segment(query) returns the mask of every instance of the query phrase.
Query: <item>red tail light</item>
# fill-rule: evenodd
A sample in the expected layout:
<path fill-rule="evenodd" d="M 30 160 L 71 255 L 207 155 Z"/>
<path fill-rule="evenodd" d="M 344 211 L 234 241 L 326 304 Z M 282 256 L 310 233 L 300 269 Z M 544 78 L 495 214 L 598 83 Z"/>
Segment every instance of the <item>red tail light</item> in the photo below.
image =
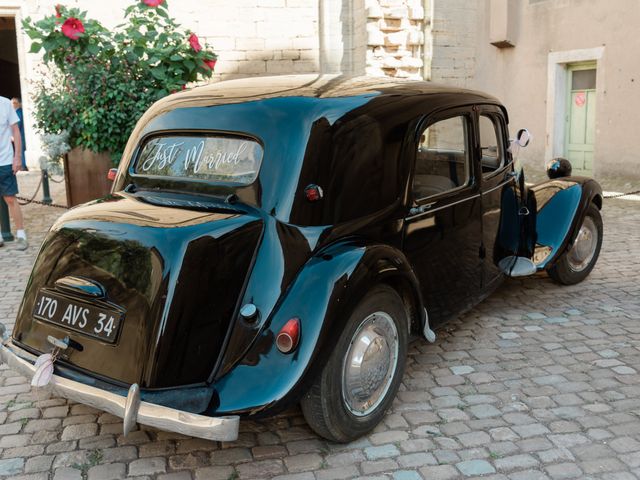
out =
<path fill-rule="evenodd" d="M 115 180 L 117 173 L 117 169 L 115 168 L 110 168 L 107 175 L 108 180 L 113 181 Z"/>
<path fill-rule="evenodd" d="M 300 337 L 300 322 L 298 318 L 292 318 L 281 329 L 276 338 L 276 347 L 283 353 L 290 353 L 297 347 Z"/>

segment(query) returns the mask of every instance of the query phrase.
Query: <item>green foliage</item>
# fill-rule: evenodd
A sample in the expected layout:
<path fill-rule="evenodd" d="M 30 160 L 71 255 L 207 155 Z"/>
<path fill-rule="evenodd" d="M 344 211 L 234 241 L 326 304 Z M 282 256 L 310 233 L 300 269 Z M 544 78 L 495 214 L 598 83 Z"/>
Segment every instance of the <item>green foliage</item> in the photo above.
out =
<path fill-rule="evenodd" d="M 57 7 L 60 16 L 52 15 L 36 22 L 27 17 L 22 25 L 32 41 L 30 52 L 44 51 L 44 60 L 51 69 L 49 75 L 36 86 L 34 99 L 36 108 L 35 116 L 38 129 L 47 134 L 69 133 L 70 148 L 83 147 L 94 152 L 110 152 L 116 163 L 123 152 L 126 142 L 138 119 L 152 103 L 170 93 L 184 89 L 187 83 L 210 77 L 213 72 L 210 67 L 217 57 L 207 44 L 198 51 L 190 43 L 191 31 L 181 29 L 168 13 L 166 0 L 157 7 L 147 6 L 143 1 L 138 0 L 125 10 L 124 22 L 111 32 L 96 21 L 86 17 L 86 13 L 75 8 Z M 78 19 L 85 29 L 74 40 L 63 33 L 64 22 L 71 18 Z"/>

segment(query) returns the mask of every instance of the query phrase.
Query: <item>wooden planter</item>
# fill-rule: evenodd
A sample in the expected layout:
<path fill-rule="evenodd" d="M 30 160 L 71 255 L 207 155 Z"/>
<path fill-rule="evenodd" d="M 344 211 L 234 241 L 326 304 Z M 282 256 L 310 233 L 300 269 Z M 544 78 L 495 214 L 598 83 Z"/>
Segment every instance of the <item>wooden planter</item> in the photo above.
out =
<path fill-rule="evenodd" d="M 73 148 L 64 158 L 64 172 L 66 188 L 67 205 L 70 207 L 103 197 L 109 194 L 111 189 L 112 183 L 107 177 L 108 172 L 112 165 L 111 158 L 109 153 L 94 153 L 88 150 L 80 148 Z"/>

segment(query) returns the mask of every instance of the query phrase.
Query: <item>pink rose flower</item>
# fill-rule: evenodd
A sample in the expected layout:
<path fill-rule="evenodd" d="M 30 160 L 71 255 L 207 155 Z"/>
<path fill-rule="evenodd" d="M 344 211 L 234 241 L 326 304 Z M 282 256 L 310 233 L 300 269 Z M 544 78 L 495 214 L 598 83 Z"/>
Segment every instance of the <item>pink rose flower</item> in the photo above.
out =
<path fill-rule="evenodd" d="M 143 3 L 148 6 L 151 7 L 157 7 L 162 4 L 164 0 L 143 0 Z"/>
<path fill-rule="evenodd" d="M 85 31 L 84 26 L 80 20 L 74 17 L 70 17 L 64 22 L 61 28 L 63 34 L 72 40 L 77 40 Z"/>
<path fill-rule="evenodd" d="M 202 46 L 200 45 L 199 40 L 196 34 L 192 33 L 189 37 L 189 39 L 188 40 L 192 48 L 195 52 L 198 52 L 202 50 Z"/>
<path fill-rule="evenodd" d="M 203 61 L 204 65 L 204 66 L 210 70 L 214 70 L 217 60 L 213 59 L 208 59 Z"/>

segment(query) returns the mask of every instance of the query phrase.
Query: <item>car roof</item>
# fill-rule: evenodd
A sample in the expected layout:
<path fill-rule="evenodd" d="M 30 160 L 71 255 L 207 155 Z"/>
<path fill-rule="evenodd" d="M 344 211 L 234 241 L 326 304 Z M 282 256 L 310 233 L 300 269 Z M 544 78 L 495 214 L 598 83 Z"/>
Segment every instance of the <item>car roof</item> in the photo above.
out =
<path fill-rule="evenodd" d="M 136 151 L 148 137 L 175 132 L 215 132 L 252 138 L 263 144 L 264 154 L 259 175 L 259 188 L 236 189 L 233 193 L 250 192 L 257 199 L 254 203 L 284 221 L 289 221 L 301 180 L 308 171 L 321 170 L 332 164 L 330 158 L 347 158 L 355 145 L 363 141 L 370 147 L 369 136 L 377 138 L 389 146 L 379 160 L 388 165 L 396 165 L 405 134 L 426 116 L 450 109 L 478 104 L 491 104 L 504 109 L 498 100 L 483 93 L 422 81 L 335 75 L 293 75 L 295 76 L 256 77 L 211 84 L 169 96 L 156 102 L 141 118 L 133 131 L 123 156 L 126 168 L 135 161 Z M 318 153 L 325 144 L 333 144 L 338 150 Z M 123 176 L 116 188 L 121 188 L 128 179 Z M 371 153 L 364 147 L 358 150 Z"/>
<path fill-rule="evenodd" d="M 185 106 L 210 106 L 222 104 L 239 103 L 270 98 L 287 97 L 334 98 L 367 95 L 385 96 L 383 95 L 406 96 L 437 94 L 454 94 L 460 97 L 461 103 L 484 101 L 499 104 L 496 98 L 481 92 L 420 80 L 413 80 L 382 77 L 316 74 L 305 74 L 303 75 L 290 75 L 254 77 L 219 82 L 198 87 L 166 97 L 158 102 L 157 106 L 164 109 L 177 108 Z"/>

